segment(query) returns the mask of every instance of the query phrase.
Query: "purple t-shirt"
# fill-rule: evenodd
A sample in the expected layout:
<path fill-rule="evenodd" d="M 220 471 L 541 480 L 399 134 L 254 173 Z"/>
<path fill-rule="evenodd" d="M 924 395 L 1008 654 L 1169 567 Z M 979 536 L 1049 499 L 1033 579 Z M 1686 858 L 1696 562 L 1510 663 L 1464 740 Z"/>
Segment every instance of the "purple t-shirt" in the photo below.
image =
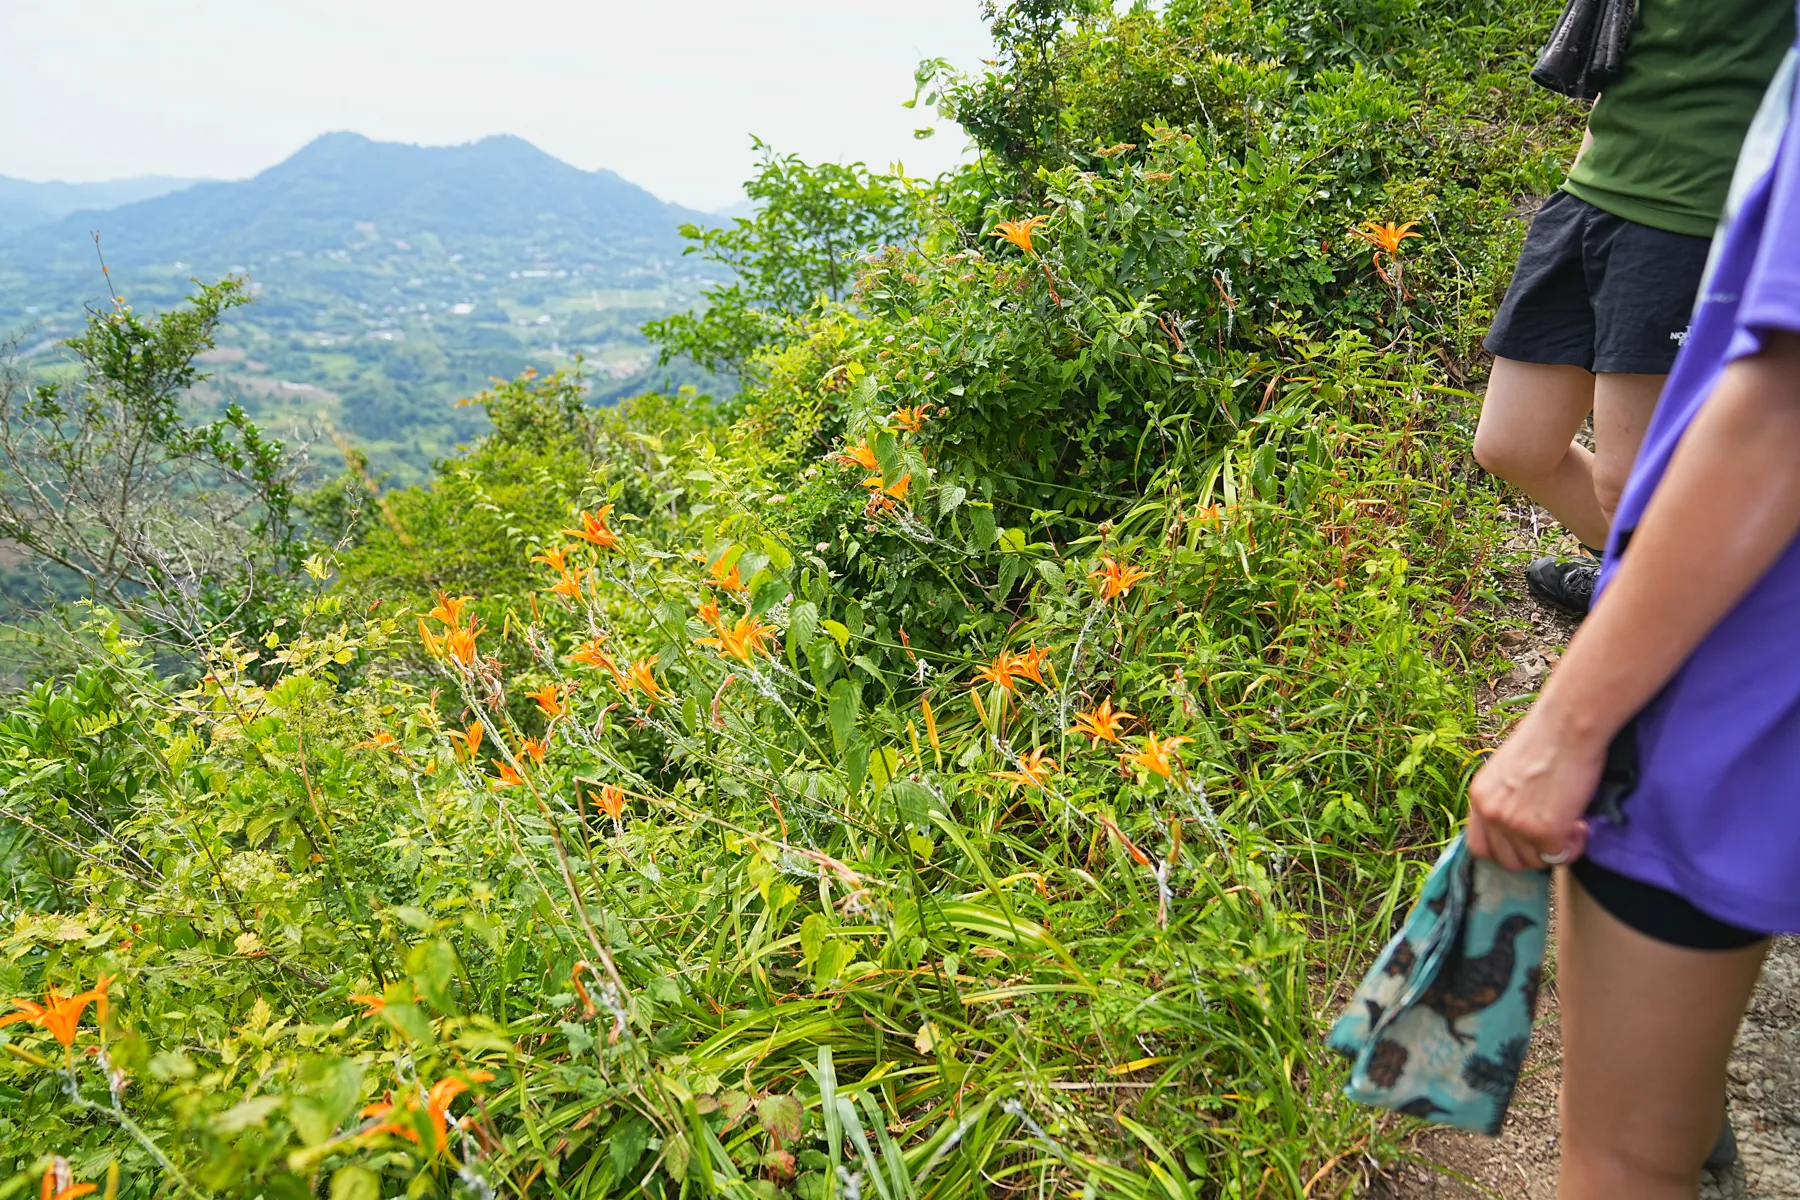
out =
<path fill-rule="evenodd" d="M 1587 852 L 1596 862 L 1630 877 L 1674 891 L 1721 920 L 1761 932 L 1800 932 L 1800 544 L 1798 539 L 1711 632 L 1638 719 L 1639 783 L 1622 803 L 1623 823 L 1595 820 Z M 1720 242 L 1688 336 L 1665 387 L 1617 512 L 1599 583 L 1601 594 L 1618 566 L 1621 534 L 1636 527 L 1686 429 L 1706 403 L 1728 363 L 1759 352 L 1769 331 L 1800 331 L 1800 122 L 1781 122 L 1792 108 L 1794 71 L 1789 60 L 1752 132 L 1732 198 L 1737 210 Z"/>

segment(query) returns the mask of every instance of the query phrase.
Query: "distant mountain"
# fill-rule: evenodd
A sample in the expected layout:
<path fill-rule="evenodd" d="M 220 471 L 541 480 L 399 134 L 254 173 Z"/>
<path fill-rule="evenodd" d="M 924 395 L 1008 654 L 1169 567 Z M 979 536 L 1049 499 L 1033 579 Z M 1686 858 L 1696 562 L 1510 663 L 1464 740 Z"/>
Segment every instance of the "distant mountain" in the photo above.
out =
<path fill-rule="evenodd" d="M 352 132 L 322 135 L 288 159 L 245 181 L 200 183 L 179 192 L 113 208 L 103 217 L 71 216 L 0 246 L 0 260 L 28 271 L 90 265 L 94 259 L 90 232 L 98 228 L 110 262 L 121 268 L 184 261 L 205 275 L 289 255 L 341 250 L 374 237 L 411 242 L 430 237 L 450 255 L 497 236 L 513 236 L 566 254 L 679 253 L 678 226 L 706 216 L 660 200 L 610 171 L 582 171 L 513 136 L 496 136 L 460 146 L 430 147 L 378 142 Z"/>
<path fill-rule="evenodd" d="M 731 205 L 714 210 L 711 215 L 717 219 L 728 221 L 740 218 L 748 219 L 755 216 L 759 207 L 756 202 L 746 197 Z"/>
<path fill-rule="evenodd" d="M 194 398 L 202 408 L 232 398 L 283 436 L 310 423 L 325 423 L 369 452 L 376 468 L 402 480 L 419 479 L 432 460 L 487 427 L 482 409 L 452 405 L 501 377 L 571 366 L 580 355 L 596 398 L 683 385 L 714 386 L 695 369 L 659 370 L 641 324 L 694 306 L 704 285 L 724 277 L 720 269 L 683 252 L 682 224 L 718 224 L 720 218 L 669 204 L 611 172 L 578 170 L 515 137 L 499 136 L 460 146 L 427 148 L 338 133 L 320 137 L 286 160 L 245 181 L 209 182 L 102 211 L 79 211 L 0 239 L 0 344 L 16 336 L 27 368 L 49 367 L 62 356 L 57 343 L 83 326 L 86 305 L 104 305 L 110 285 L 143 312 L 168 308 L 191 291 L 193 280 L 246 275 L 255 302 L 231 314 L 208 361 L 217 378 Z M 100 272 L 90 231 L 99 231 L 110 276 Z"/>
<path fill-rule="evenodd" d="M 191 186 L 199 180 L 158 175 L 148 175 L 126 179 L 86 183 L 34 182 L 0 175 L 0 236 L 53 221 L 70 213 L 83 210 L 102 210 L 159 196 Z"/>

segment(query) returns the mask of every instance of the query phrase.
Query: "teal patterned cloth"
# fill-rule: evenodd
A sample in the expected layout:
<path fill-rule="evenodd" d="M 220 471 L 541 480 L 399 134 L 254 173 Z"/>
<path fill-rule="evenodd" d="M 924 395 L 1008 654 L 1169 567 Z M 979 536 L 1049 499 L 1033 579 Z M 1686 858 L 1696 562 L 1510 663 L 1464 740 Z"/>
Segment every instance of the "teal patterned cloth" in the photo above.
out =
<path fill-rule="evenodd" d="M 1489 1135 L 1498 1134 L 1527 1052 L 1542 974 L 1548 912 L 1548 871 L 1511 872 L 1470 854 L 1459 835 L 1444 851 L 1400 932 L 1390 941 L 1329 1033 L 1328 1046 L 1354 1061 L 1345 1093 L 1353 1100 Z"/>

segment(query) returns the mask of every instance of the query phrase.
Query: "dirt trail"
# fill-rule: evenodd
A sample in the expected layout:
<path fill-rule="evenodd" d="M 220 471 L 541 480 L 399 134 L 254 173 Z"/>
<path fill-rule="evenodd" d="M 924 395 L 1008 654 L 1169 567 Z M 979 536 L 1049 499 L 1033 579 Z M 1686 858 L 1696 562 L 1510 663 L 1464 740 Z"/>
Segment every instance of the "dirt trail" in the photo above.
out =
<path fill-rule="evenodd" d="M 1740 1162 L 1727 1170 L 1707 1173 L 1700 1194 L 1703 1200 L 1800 1200 L 1800 938 L 1782 938 L 1773 947 L 1739 1035 L 1729 1070 L 1729 1105 L 1740 1148 Z M 1501 1136 L 1492 1140 L 1443 1128 L 1423 1129 L 1410 1143 L 1417 1160 L 1398 1165 L 1364 1194 L 1371 1200 L 1555 1200 L 1559 1153 L 1556 1106 L 1560 1071 L 1560 1038 L 1554 981 L 1546 984 L 1530 1057 Z M 1529 606 L 1531 633 L 1506 642 L 1513 672 L 1491 682 L 1480 700 L 1487 711 L 1507 697 L 1535 690 L 1574 627 L 1525 597 L 1520 585 L 1519 605 Z M 1535 544 L 1528 521 L 1521 521 L 1520 553 Z"/>

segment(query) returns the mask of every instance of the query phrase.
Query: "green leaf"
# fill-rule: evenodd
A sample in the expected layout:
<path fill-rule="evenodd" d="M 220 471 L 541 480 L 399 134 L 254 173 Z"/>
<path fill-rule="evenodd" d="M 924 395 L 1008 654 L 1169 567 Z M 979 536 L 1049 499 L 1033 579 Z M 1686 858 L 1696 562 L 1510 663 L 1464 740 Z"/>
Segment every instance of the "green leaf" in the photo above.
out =
<path fill-rule="evenodd" d="M 786 576 L 771 571 L 758 578 L 752 586 L 751 611 L 756 615 L 761 615 L 786 598 L 790 591 L 790 583 Z"/>
<path fill-rule="evenodd" d="M 847 652 L 847 644 L 850 637 L 850 629 L 842 623 L 830 619 L 820 620 L 820 625 L 837 643 L 841 652 Z"/>
<path fill-rule="evenodd" d="M 330 1186 L 330 1200 L 381 1200 L 381 1188 L 380 1177 L 373 1171 L 359 1165 L 347 1165 L 339 1168 L 332 1174 Z"/>
<path fill-rule="evenodd" d="M 829 706 L 829 721 L 835 740 L 840 747 L 847 745 L 855 731 L 859 696 L 858 688 L 851 680 L 844 679 L 838 681 L 832 688 Z"/>
<path fill-rule="evenodd" d="M 608 1151 L 615 1170 L 615 1177 L 624 1180 L 635 1168 L 649 1143 L 651 1132 L 650 1123 L 642 1116 L 634 1114 L 611 1130 L 608 1140 Z"/>
<path fill-rule="evenodd" d="M 771 535 L 764 533 L 758 539 L 760 547 L 767 556 L 771 568 L 776 571 L 788 571 L 793 565 L 793 556 L 786 546 Z"/>
<path fill-rule="evenodd" d="M 316 1076 L 309 1091 L 293 1096 L 289 1102 L 289 1117 L 301 1139 L 308 1146 L 318 1145 L 330 1139 L 344 1120 L 355 1111 L 362 1079 L 362 1068 L 353 1060 L 338 1059 L 314 1064 L 307 1073 Z"/>
<path fill-rule="evenodd" d="M 411 906 L 399 906 L 390 910 L 397 919 L 417 930 L 427 933 L 435 932 L 438 923 L 424 909 Z"/>
<path fill-rule="evenodd" d="M 972 544 L 975 549 L 985 549 L 993 544 L 997 536 L 996 524 L 992 505 L 984 502 L 972 502 L 969 508 L 970 518 L 973 530 L 973 539 Z"/>
<path fill-rule="evenodd" d="M 809 600 L 793 606 L 789 614 L 789 626 L 787 640 L 790 646 L 805 646 L 811 643 L 819 627 L 819 615 L 818 606 Z"/>
<path fill-rule="evenodd" d="M 443 938 L 433 938 L 414 947 L 407 957 L 408 970 L 419 990 L 436 1010 L 445 1015 L 455 1012 L 450 989 L 456 965 L 455 949 Z"/>
<path fill-rule="evenodd" d="M 803 965 L 810 966 L 817 960 L 822 949 L 828 941 L 834 923 L 831 917 L 824 913 L 813 913 L 802 922 L 799 934 Z"/>
<path fill-rule="evenodd" d="M 895 807 L 896 813 L 900 820 L 909 825 L 923 827 L 927 821 L 932 798 L 931 794 L 923 785 L 908 779 L 894 779 L 888 787 L 888 794 Z"/>
<path fill-rule="evenodd" d="M 381 1019 L 413 1042 L 424 1044 L 435 1040 L 429 1018 L 423 1009 L 412 1003 L 389 1003 L 379 1015 Z"/>
<path fill-rule="evenodd" d="M 875 788 L 886 788 L 898 774 L 900 757 L 897 751 L 890 747 L 881 749 L 872 754 L 870 761 L 870 776 Z"/>
<path fill-rule="evenodd" d="M 216 1132 L 227 1136 L 241 1132 L 249 1128 L 264 1125 L 270 1113 L 283 1106 L 284 1098 L 272 1096 L 259 1096 L 239 1103 L 226 1110 L 213 1119 L 212 1125 Z"/>
<path fill-rule="evenodd" d="M 1049 559 L 1039 559 L 1032 566 L 1040 577 L 1053 587 L 1060 591 L 1066 587 L 1066 577 L 1060 567 Z"/>
<path fill-rule="evenodd" d="M 779 1142 L 788 1143 L 797 1140 L 805 1129 L 805 1111 L 798 1099 L 791 1095 L 770 1095 L 762 1099 L 757 1106 L 757 1117 L 760 1124 Z"/>
<path fill-rule="evenodd" d="M 938 502 L 940 517 L 947 516 L 962 504 L 968 495 L 966 489 L 960 486 L 948 485 L 941 489 L 938 494 Z"/>
<path fill-rule="evenodd" d="M 859 734 L 852 738 L 843 755 L 842 766 L 846 773 L 849 792 L 854 793 L 859 791 L 866 776 L 872 747 L 867 738 Z"/>
<path fill-rule="evenodd" d="M 893 433 L 884 431 L 875 438 L 873 448 L 878 462 L 881 468 L 884 486 L 892 486 L 905 472 L 898 441 Z"/>
<path fill-rule="evenodd" d="M 820 987 L 827 987 L 841 975 L 844 969 L 855 957 L 857 945 L 854 941 L 833 939 L 823 946 L 813 970 L 814 983 Z"/>

